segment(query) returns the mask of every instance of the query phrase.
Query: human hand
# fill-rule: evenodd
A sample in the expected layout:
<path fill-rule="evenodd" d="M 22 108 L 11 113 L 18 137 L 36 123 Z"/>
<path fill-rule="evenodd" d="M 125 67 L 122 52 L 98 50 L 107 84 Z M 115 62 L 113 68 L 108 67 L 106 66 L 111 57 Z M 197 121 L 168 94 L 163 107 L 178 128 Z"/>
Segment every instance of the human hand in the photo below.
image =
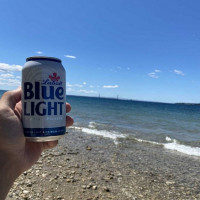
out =
<path fill-rule="evenodd" d="M 0 178 L 0 198 L 1 200 L 3 190 L 2 189 L 6 184 L 11 186 L 14 180 L 23 172 L 29 169 L 39 158 L 41 154 L 45 149 L 49 149 L 55 147 L 59 141 L 41 142 L 31 142 L 27 140 L 24 136 L 23 129 L 21 121 L 21 108 L 22 110 L 21 101 L 21 88 L 11 91 L 5 92 L 0 101 Z M 66 120 L 66 126 L 71 126 L 73 123 L 73 119 L 67 115 Z M 66 112 L 70 112 L 71 108 L 70 104 L 66 103 Z M 2 181 L 4 182 L 2 186 Z"/>

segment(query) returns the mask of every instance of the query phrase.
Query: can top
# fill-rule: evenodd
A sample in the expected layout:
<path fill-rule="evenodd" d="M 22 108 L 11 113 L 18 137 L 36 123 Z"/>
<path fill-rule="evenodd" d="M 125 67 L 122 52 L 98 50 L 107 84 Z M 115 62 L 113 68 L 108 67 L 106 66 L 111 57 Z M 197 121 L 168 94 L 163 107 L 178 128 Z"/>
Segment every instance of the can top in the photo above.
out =
<path fill-rule="evenodd" d="M 41 60 L 52 61 L 56 62 L 61 63 L 61 60 L 57 58 L 53 57 L 39 56 L 34 56 L 26 58 L 26 62 L 30 61 Z"/>

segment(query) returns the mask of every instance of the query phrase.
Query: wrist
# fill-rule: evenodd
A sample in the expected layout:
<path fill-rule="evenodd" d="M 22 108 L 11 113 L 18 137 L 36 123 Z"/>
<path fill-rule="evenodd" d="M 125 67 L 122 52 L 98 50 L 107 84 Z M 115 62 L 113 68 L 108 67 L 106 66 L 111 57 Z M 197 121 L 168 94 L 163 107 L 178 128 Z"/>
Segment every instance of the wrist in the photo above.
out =
<path fill-rule="evenodd" d="M 14 182 L 18 177 L 20 175 L 20 171 L 16 165 L 16 162 L 12 159 L 11 159 L 7 156 L 4 154 L 5 155 L 0 154 L 0 176 L 1 174 L 0 181 L 0 199 L 5 199 L 7 195 L 7 194 L 12 186 Z"/>

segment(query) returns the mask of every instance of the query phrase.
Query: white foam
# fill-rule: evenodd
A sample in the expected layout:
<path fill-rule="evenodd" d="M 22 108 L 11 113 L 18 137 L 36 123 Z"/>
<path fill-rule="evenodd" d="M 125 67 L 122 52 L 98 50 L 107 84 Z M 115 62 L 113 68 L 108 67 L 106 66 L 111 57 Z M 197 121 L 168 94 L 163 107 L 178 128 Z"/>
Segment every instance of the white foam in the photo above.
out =
<path fill-rule="evenodd" d="M 172 140 L 170 137 L 166 136 L 166 141 L 171 142 Z"/>
<path fill-rule="evenodd" d="M 134 138 L 136 141 L 146 143 L 154 144 L 158 145 L 162 145 L 163 144 L 153 141 L 146 140 L 135 138 Z"/>
<path fill-rule="evenodd" d="M 91 128 L 96 128 L 97 123 L 92 121 L 90 122 L 89 123 L 88 127 Z"/>
<path fill-rule="evenodd" d="M 118 144 L 118 143 L 117 139 L 120 138 L 125 138 L 126 136 L 126 135 L 118 133 L 119 132 L 114 131 L 100 130 L 88 128 L 82 127 L 72 127 L 75 129 L 80 130 L 85 133 L 90 134 L 101 136 L 107 138 L 113 139 L 114 143 L 117 144 Z"/>
<path fill-rule="evenodd" d="M 139 142 L 148 143 L 158 145 L 162 145 L 165 147 L 163 148 L 169 149 L 171 150 L 180 152 L 188 155 L 195 156 L 200 156 L 200 148 L 198 147 L 194 147 L 188 146 L 181 144 L 180 145 L 178 141 L 167 136 L 165 139 L 170 143 L 159 143 L 154 141 L 150 141 L 141 139 L 135 138 L 134 139 Z"/>
<path fill-rule="evenodd" d="M 124 135 L 114 131 L 100 130 L 86 128 L 82 128 L 82 131 L 90 134 L 101 135 L 99 136 L 107 137 L 113 139 L 122 138 L 126 137 Z"/>
<path fill-rule="evenodd" d="M 184 145 L 179 143 L 178 141 L 167 136 L 166 138 L 165 138 L 168 143 L 159 143 L 154 141 L 150 141 L 141 139 L 135 138 L 134 139 L 139 142 L 148 143 L 156 145 L 163 145 L 164 147 L 164 148 L 183 153 L 188 155 L 195 156 L 200 156 L 200 148 L 198 147 L 193 147 Z M 79 127 L 73 126 L 71 128 L 82 131 L 85 133 L 90 134 L 101 136 L 107 138 L 113 139 L 114 143 L 117 144 L 118 144 L 117 138 L 124 138 L 128 136 L 115 131 L 99 130 L 93 128 L 93 122 L 91 122 L 88 126 L 92 128 Z"/>
<path fill-rule="evenodd" d="M 163 146 L 167 149 L 173 150 L 189 155 L 196 156 L 200 156 L 200 148 L 196 147 L 187 146 L 185 145 L 179 144 L 177 140 L 173 139 L 175 140 L 171 140 L 174 142 L 163 144 Z"/>

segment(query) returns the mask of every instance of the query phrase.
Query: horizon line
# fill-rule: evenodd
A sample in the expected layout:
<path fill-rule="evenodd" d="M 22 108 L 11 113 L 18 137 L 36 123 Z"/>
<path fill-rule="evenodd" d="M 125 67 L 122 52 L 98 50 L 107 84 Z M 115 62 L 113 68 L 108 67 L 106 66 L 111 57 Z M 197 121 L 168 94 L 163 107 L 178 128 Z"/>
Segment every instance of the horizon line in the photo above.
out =
<path fill-rule="evenodd" d="M 149 103 L 155 103 L 170 104 L 183 104 L 192 105 L 196 105 L 200 104 L 200 101 L 199 103 L 189 102 L 167 102 L 157 101 L 145 100 L 141 100 L 129 98 L 119 98 L 119 95 L 116 95 L 116 97 L 110 97 L 104 96 L 100 96 L 100 93 L 99 96 L 90 96 L 84 95 L 70 94 L 66 94 L 66 96 L 72 96 L 83 97 L 96 98 L 111 99 L 119 100 L 128 101 L 146 102 Z M 0 89 L 2 91 L 9 91 L 11 90 Z"/>

